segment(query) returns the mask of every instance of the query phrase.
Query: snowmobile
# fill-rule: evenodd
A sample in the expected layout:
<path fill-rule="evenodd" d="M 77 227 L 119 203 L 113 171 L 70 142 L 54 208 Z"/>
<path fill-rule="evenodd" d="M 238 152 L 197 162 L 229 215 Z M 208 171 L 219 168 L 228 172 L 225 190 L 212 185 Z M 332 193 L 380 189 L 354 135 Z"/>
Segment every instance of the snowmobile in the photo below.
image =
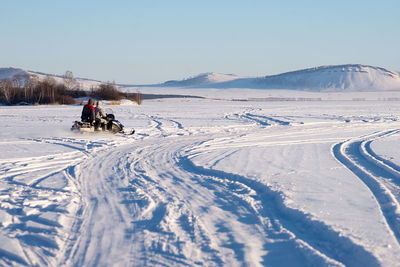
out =
<path fill-rule="evenodd" d="M 93 124 L 89 122 L 74 121 L 74 122 L 71 128 L 71 131 L 84 133 L 82 132 L 109 132 L 114 134 L 119 133 L 130 135 L 134 134 L 135 130 L 133 129 L 129 131 L 124 130 L 124 125 L 123 127 L 122 123 L 115 119 L 115 115 L 111 113 L 107 113 L 105 120 L 106 122 L 102 123 L 98 122 Z"/>

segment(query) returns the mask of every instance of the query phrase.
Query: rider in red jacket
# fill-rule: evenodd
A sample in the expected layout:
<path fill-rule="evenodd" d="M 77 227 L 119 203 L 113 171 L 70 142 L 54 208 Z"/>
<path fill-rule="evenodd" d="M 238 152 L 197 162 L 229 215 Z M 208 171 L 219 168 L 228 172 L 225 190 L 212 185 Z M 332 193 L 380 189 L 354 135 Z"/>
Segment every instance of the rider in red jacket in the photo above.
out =
<path fill-rule="evenodd" d="M 89 99 L 87 104 L 83 107 L 81 118 L 82 122 L 88 122 L 92 124 L 95 120 L 95 109 L 93 105 L 94 104 L 94 100 L 93 99 Z"/>

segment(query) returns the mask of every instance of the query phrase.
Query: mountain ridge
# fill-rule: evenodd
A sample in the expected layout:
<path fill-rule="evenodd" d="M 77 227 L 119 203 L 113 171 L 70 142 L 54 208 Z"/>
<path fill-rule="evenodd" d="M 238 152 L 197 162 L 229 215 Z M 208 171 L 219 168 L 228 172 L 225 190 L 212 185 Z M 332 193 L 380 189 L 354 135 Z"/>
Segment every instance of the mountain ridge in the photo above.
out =
<path fill-rule="evenodd" d="M 400 72 L 387 70 L 385 68 L 359 64 L 344 64 L 340 65 L 331 65 L 321 66 L 286 72 L 278 74 L 255 77 L 249 77 L 211 72 L 204 73 L 181 80 L 170 80 L 163 83 L 142 85 L 126 84 L 117 84 L 117 86 L 124 87 L 155 87 L 202 88 L 212 88 L 221 89 L 238 88 L 261 89 L 280 89 L 314 91 L 400 91 Z M 26 71 L 22 69 L 9 67 L 11 68 L 0 68 L 0 79 L 13 79 L 17 78 L 23 81 L 30 77 L 35 76 L 41 80 L 48 76 L 53 77 L 58 82 L 63 82 L 64 76 L 34 71 Z M 84 78 L 76 78 L 82 88 L 89 89 L 99 85 L 102 81 Z"/>
<path fill-rule="evenodd" d="M 380 67 L 358 64 L 345 64 L 341 65 L 332 65 L 322 66 L 298 70 L 260 77 L 240 77 L 227 81 L 221 81 L 196 84 L 187 84 L 187 79 L 180 81 L 174 81 L 173 86 L 180 87 L 221 88 L 225 89 L 230 88 L 274 89 L 310 90 L 311 91 L 381 91 L 400 90 L 400 73 L 396 71 L 390 71 Z M 160 85 L 166 87 L 172 86 L 168 83 L 164 83 Z"/>

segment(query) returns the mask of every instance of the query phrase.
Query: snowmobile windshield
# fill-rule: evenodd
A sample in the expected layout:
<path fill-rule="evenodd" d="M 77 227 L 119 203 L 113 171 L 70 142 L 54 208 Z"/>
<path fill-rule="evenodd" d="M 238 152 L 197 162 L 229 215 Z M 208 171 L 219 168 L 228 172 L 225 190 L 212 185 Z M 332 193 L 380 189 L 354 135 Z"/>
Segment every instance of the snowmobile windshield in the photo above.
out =
<path fill-rule="evenodd" d="M 113 110 L 110 108 L 105 108 L 106 115 L 107 114 L 114 114 L 115 115 Z"/>

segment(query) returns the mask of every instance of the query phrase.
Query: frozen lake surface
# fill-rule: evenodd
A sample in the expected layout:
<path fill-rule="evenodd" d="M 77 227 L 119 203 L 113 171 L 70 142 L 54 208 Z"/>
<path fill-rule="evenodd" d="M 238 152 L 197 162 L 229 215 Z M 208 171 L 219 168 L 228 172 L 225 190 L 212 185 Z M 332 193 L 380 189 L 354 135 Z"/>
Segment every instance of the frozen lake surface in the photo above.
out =
<path fill-rule="evenodd" d="M 146 101 L 141 105 L 110 106 L 118 119 L 128 128 L 136 128 L 136 134 L 132 136 L 101 134 L 74 134 L 68 129 L 80 115 L 82 106 L 40 106 L 0 107 L 2 129 L 0 136 L 0 265 L 79 266 L 382 266 L 397 266 L 400 261 L 400 106 L 397 101 L 375 101 L 332 100 L 332 94 L 323 94 L 324 101 L 239 101 L 221 100 L 222 90 L 213 99 L 169 99 Z"/>

